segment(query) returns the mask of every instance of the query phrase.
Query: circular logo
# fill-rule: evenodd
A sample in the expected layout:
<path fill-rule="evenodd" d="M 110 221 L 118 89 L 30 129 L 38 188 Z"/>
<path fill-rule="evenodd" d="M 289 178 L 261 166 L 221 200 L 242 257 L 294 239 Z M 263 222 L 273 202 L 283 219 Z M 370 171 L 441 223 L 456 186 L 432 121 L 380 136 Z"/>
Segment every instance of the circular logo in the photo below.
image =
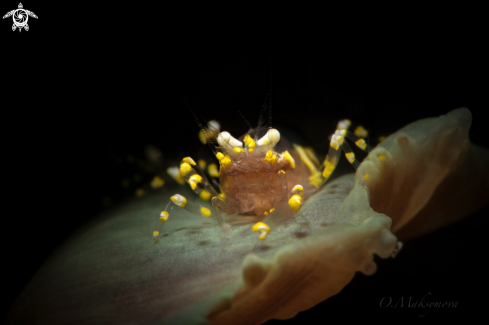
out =
<path fill-rule="evenodd" d="M 12 17 L 13 15 L 14 24 L 18 27 L 22 27 L 26 25 L 28 20 L 28 16 L 26 11 L 22 9 L 18 9 L 13 13 Z"/>

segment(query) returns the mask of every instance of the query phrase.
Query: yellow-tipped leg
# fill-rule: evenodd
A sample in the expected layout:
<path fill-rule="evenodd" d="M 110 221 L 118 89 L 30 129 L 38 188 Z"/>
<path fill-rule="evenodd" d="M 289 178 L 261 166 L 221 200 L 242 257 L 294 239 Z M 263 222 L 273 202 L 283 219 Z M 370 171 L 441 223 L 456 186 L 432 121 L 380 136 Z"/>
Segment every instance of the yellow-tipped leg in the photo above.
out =
<path fill-rule="evenodd" d="M 356 146 L 362 150 L 368 152 L 370 152 L 373 148 L 367 144 L 363 138 L 363 137 L 358 136 L 357 133 L 361 135 L 369 134 L 368 133 L 365 129 L 361 128 L 366 132 L 360 131 L 362 132 L 355 132 L 355 134 L 348 132 L 346 134 L 346 138 L 350 140 L 355 143 Z"/>
<path fill-rule="evenodd" d="M 337 125 L 337 130 L 347 130 L 351 125 L 351 121 L 347 119 L 346 119 L 339 121 Z"/>
<path fill-rule="evenodd" d="M 360 125 L 356 127 L 353 133 L 357 136 L 361 138 L 366 138 L 368 135 L 368 131 L 362 126 Z"/>
<path fill-rule="evenodd" d="M 208 165 L 207 169 L 208 171 L 208 173 L 211 177 L 215 177 L 217 178 L 221 175 L 219 175 L 219 171 L 216 164 L 213 163 L 213 164 Z"/>
<path fill-rule="evenodd" d="M 274 166 L 277 160 L 277 156 L 270 150 L 268 150 L 265 156 L 264 160 L 272 166 Z"/>
<path fill-rule="evenodd" d="M 295 185 L 292 190 L 293 191 L 291 191 L 293 195 L 299 195 L 301 198 L 303 194 L 303 190 L 304 191 L 302 186 L 300 185 Z"/>
<path fill-rule="evenodd" d="M 165 209 L 160 212 L 159 222 L 156 223 L 155 228 L 153 232 L 153 237 L 156 242 L 159 233 L 158 229 L 160 224 L 167 222 L 170 216 L 169 210 L 170 212 L 174 206 L 178 206 L 191 213 L 195 215 L 206 217 L 210 217 L 215 215 L 208 208 L 195 203 L 189 202 L 185 196 L 179 194 L 175 194 L 170 198 L 170 202 L 167 205 Z"/>
<path fill-rule="evenodd" d="M 258 222 L 252 226 L 252 231 L 261 233 L 260 234 L 259 237 L 260 240 L 265 240 L 267 236 L 270 232 L 270 227 L 266 224 L 262 222 Z"/>
<path fill-rule="evenodd" d="M 160 218 L 159 218 L 162 223 L 163 221 L 163 223 L 167 221 L 169 217 L 169 213 L 166 211 L 162 211 L 160 214 Z"/>
<path fill-rule="evenodd" d="M 211 199 L 212 195 L 207 191 L 203 190 L 199 195 L 200 198 L 205 201 L 209 201 Z"/>
<path fill-rule="evenodd" d="M 310 153 L 308 154 L 307 150 L 301 146 L 294 144 L 294 148 L 299 155 L 300 158 L 303 163 L 307 166 L 310 171 L 311 175 L 309 179 L 310 184 L 318 188 L 322 181 L 321 174 L 317 168 L 316 166 L 320 163 L 316 164 L 311 158 L 311 154 L 317 161 L 317 158 L 315 158 L 314 154 L 310 148 Z"/>
<path fill-rule="evenodd" d="M 292 194 L 288 202 L 289 206 L 292 210 L 298 212 L 301 208 L 303 203 L 303 199 L 302 196 L 304 191 L 302 186 L 298 184 L 293 187 L 291 192 Z"/>
<path fill-rule="evenodd" d="M 330 147 L 327 155 L 323 163 L 324 167 L 322 170 L 322 181 L 318 187 L 322 186 L 328 179 L 333 172 L 337 165 L 340 157 L 340 150 L 343 150 L 348 161 L 356 168 L 358 168 L 359 164 L 349 144 L 344 140 L 346 138 L 354 142 L 356 146 L 364 151 L 369 152 L 373 149 L 359 136 L 367 136 L 368 134 L 367 130 L 360 126 L 355 129 L 355 134 L 350 132 L 346 129 L 352 124 L 349 120 L 343 120 L 338 123 L 337 129 L 331 138 Z"/>
<path fill-rule="evenodd" d="M 203 190 L 211 194 L 211 196 L 218 196 L 216 191 L 209 182 L 202 171 L 193 160 L 191 157 L 187 157 L 182 160 L 180 167 L 180 174 L 190 186 L 196 194 L 200 195 Z"/>
<path fill-rule="evenodd" d="M 212 141 L 216 140 L 216 139 L 219 134 L 220 129 L 220 125 L 217 121 L 213 120 L 212 120 L 208 122 L 207 127 L 200 127 L 202 128 L 199 133 L 198 136 L 200 140 L 205 145 L 208 141 Z"/>
<path fill-rule="evenodd" d="M 161 188 L 165 183 L 163 179 L 159 176 L 155 176 L 152 180 L 150 184 L 151 188 L 155 190 Z"/>
<path fill-rule="evenodd" d="M 302 197 L 298 195 L 294 195 L 289 199 L 288 203 L 290 208 L 295 211 L 299 211 L 301 208 L 303 201 Z"/>
<path fill-rule="evenodd" d="M 346 157 L 350 164 L 352 164 L 355 169 L 357 169 L 359 165 L 359 163 L 356 159 L 354 153 L 353 153 L 351 148 L 348 144 L 347 142 L 343 142 L 342 147 Z"/>
<path fill-rule="evenodd" d="M 201 159 L 199 159 L 197 165 L 198 163 L 198 167 L 202 170 L 206 170 L 205 169 L 207 166 L 207 164 L 205 160 Z"/>
<path fill-rule="evenodd" d="M 159 231 L 155 230 L 154 232 L 153 230 L 153 240 L 156 242 L 159 235 Z"/>
<path fill-rule="evenodd" d="M 175 166 L 167 169 L 167 172 L 178 184 L 183 185 L 185 184 L 185 180 L 181 174 L 180 172 L 180 168 Z"/>
<path fill-rule="evenodd" d="M 216 158 L 219 160 L 221 167 L 222 167 L 226 169 L 230 167 L 232 165 L 232 161 L 230 157 L 227 155 L 222 154 L 224 153 L 219 152 L 216 154 Z"/>
<path fill-rule="evenodd" d="M 333 135 L 328 153 L 322 165 L 324 166 L 321 172 L 322 180 L 319 186 L 320 187 L 327 181 L 335 169 L 338 163 L 341 154 L 340 147 L 344 141 L 338 142 L 338 137 L 334 138 L 333 139 L 334 135 Z"/>

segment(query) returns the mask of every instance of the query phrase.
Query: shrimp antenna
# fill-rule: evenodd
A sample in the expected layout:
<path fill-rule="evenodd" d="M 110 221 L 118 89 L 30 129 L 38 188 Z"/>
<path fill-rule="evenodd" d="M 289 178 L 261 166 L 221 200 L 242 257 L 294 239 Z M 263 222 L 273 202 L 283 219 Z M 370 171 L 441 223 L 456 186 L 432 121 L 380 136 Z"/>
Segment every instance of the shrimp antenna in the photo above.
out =
<path fill-rule="evenodd" d="M 270 33 L 268 33 L 269 51 L 270 62 L 269 81 L 269 94 L 270 94 L 268 98 L 268 128 L 271 129 L 272 127 L 272 79 L 273 81 L 272 75 L 273 77 L 272 70 L 273 65 L 272 54 L 272 47 Z"/>
<path fill-rule="evenodd" d="M 197 123 L 199 127 L 201 132 L 205 139 L 205 144 L 206 142 L 209 146 L 214 155 L 218 154 L 214 144 L 212 139 L 211 138 L 208 133 L 210 133 L 208 132 L 220 134 L 218 129 L 216 129 L 201 116 L 200 119 L 197 115 L 193 110 L 189 108 L 189 110 L 192 115 L 194 119 Z M 204 122 L 204 125 L 201 122 L 201 118 Z M 207 125 L 207 127 L 203 126 Z"/>
<path fill-rule="evenodd" d="M 260 113 L 258 123 L 255 134 L 255 141 L 256 139 L 260 133 L 260 129 L 265 125 L 268 107 L 267 105 L 267 101 L 269 94 L 270 93 L 267 93 L 263 104 Z"/>
<path fill-rule="evenodd" d="M 252 130 L 252 126 L 251 125 L 242 113 L 238 110 L 238 112 L 243 119 L 245 121 L 249 128 L 249 131 Z"/>
<path fill-rule="evenodd" d="M 202 133 L 202 134 L 206 140 L 205 142 L 209 145 L 209 147 L 213 153 L 214 154 L 218 153 L 217 152 L 217 151 L 209 136 L 208 135 L 209 128 L 204 126 L 201 121 L 201 119 L 205 121 L 204 122 L 206 125 L 207 123 L 204 118 L 199 119 L 197 115 L 192 109 L 190 105 L 185 98 L 180 90 L 176 85 L 172 78 L 168 75 L 167 75 L 170 80 L 171 80 L 183 102 L 196 122 Z M 215 130 L 210 130 L 213 131 Z"/>
<path fill-rule="evenodd" d="M 205 133 L 206 132 L 205 128 L 201 122 L 201 121 L 195 112 L 194 112 L 185 98 L 178 88 L 176 86 L 177 91 L 179 94 L 182 100 L 192 116 L 201 130 Z M 205 119 L 204 122 L 205 124 Z"/>
<path fill-rule="evenodd" d="M 255 139 L 259 134 L 260 129 L 265 123 L 265 119 L 267 119 L 267 126 L 270 130 L 272 127 L 272 98 L 273 72 L 272 68 L 273 64 L 272 48 L 271 39 L 270 33 L 268 33 L 269 55 L 270 62 L 269 79 L 269 91 L 266 96 L 260 115 L 257 128 L 255 135 Z M 266 103 L 268 98 L 268 104 Z"/>

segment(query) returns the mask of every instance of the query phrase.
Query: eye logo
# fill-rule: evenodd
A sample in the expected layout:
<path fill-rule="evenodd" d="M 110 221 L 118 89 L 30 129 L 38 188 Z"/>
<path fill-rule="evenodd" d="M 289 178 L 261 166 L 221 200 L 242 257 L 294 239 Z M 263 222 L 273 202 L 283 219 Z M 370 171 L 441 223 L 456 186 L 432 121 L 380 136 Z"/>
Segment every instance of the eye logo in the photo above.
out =
<path fill-rule="evenodd" d="M 23 27 L 27 32 L 29 29 L 29 27 L 27 23 L 28 21 L 28 17 L 30 16 L 37 19 L 39 17 L 32 12 L 28 10 L 23 9 L 23 7 L 22 3 L 19 3 L 18 8 L 11 11 L 4 15 L 3 18 L 4 19 L 9 17 L 12 16 L 14 24 L 12 26 L 12 31 L 15 31 L 18 27 L 19 33 Z"/>

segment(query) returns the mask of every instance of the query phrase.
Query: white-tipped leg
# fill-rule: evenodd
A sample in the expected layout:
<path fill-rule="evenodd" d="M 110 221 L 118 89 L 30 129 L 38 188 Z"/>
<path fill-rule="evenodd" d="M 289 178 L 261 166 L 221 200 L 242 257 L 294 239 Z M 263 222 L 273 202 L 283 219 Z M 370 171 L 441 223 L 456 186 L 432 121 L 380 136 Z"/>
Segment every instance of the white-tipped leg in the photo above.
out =
<path fill-rule="evenodd" d="M 367 144 L 363 138 L 356 135 L 352 133 L 347 131 L 346 134 L 346 138 L 350 140 L 355 143 L 356 146 L 362 150 L 367 152 L 368 154 L 373 148 Z"/>
<path fill-rule="evenodd" d="M 369 153 L 373 149 L 367 145 L 363 138 L 366 138 L 368 135 L 368 131 L 361 125 L 357 126 L 353 132 L 353 133 L 347 130 L 351 125 L 351 121 L 346 119 L 338 122 L 337 126 L 337 130 L 334 134 L 341 134 L 342 136 L 347 138 L 355 143 L 357 147 Z"/>
<path fill-rule="evenodd" d="M 354 142 L 357 147 L 366 152 L 369 152 L 373 149 L 359 136 L 366 136 L 368 133 L 362 126 L 356 127 L 355 134 L 348 131 L 347 129 L 350 124 L 348 120 L 343 120 L 338 123 L 337 129 L 331 138 L 330 147 L 327 155 L 323 163 L 321 186 L 327 181 L 337 165 L 340 157 L 340 150 L 343 150 L 348 161 L 352 164 L 355 169 L 358 168 L 359 164 L 349 144 L 344 140 L 346 138 Z"/>
<path fill-rule="evenodd" d="M 366 138 L 368 136 L 368 132 L 363 126 L 359 125 L 360 126 L 357 126 L 353 132 L 355 136 L 359 137 L 360 138 Z"/>
<path fill-rule="evenodd" d="M 355 155 L 352 150 L 351 148 L 345 140 L 341 146 L 345 154 L 345 156 L 349 162 L 351 164 L 352 164 L 355 169 L 357 169 L 359 165 L 359 162 L 356 160 Z"/>
<path fill-rule="evenodd" d="M 177 181 L 178 177 L 177 172 L 190 186 L 193 191 L 203 200 L 207 201 L 212 199 L 212 203 L 214 210 L 213 214 L 209 208 L 207 208 L 194 203 L 187 202 L 186 198 L 179 194 L 172 196 L 170 202 L 165 209 L 160 214 L 160 220 L 162 223 L 166 222 L 169 217 L 169 211 L 176 205 L 181 207 L 193 214 L 208 217 L 215 216 L 224 233 L 229 234 L 230 228 L 223 218 L 223 210 L 227 211 L 226 203 L 220 199 L 220 196 L 215 189 L 210 183 L 203 172 L 191 157 L 185 157 L 181 163 L 178 172 L 173 169 L 169 171 Z M 157 223 L 153 235 L 154 240 L 158 239 L 159 233 L 158 227 L 161 223 Z"/>
<path fill-rule="evenodd" d="M 179 194 L 175 194 L 170 198 L 170 202 L 167 204 L 165 209 L 160 212 L 159 220 L 156 224 L 153 233 L 153 239 L 156 241 L 159 235 L 159 228 L 161 224 L 167 222 L 170 216 L 170 212 L 174 206 L 178 206 L 191 213 L 200 216 L 209 218 L 213 215 L 210 209 L 204 206 L 190 202 L 183 196 Z"/>
<path fill-rule="evenodd" d="M 340 157 L 340 149 L 342 142 L 343 144 L 343 139 L 339 136 L 333 135 L 330 143 L 330 147 L 327 155 L 322 165 L 322 170 L 321 172 L 322 180 L 319 186 L 320 187 L 327 181 L 333 172 L 337 165 Z"/>

